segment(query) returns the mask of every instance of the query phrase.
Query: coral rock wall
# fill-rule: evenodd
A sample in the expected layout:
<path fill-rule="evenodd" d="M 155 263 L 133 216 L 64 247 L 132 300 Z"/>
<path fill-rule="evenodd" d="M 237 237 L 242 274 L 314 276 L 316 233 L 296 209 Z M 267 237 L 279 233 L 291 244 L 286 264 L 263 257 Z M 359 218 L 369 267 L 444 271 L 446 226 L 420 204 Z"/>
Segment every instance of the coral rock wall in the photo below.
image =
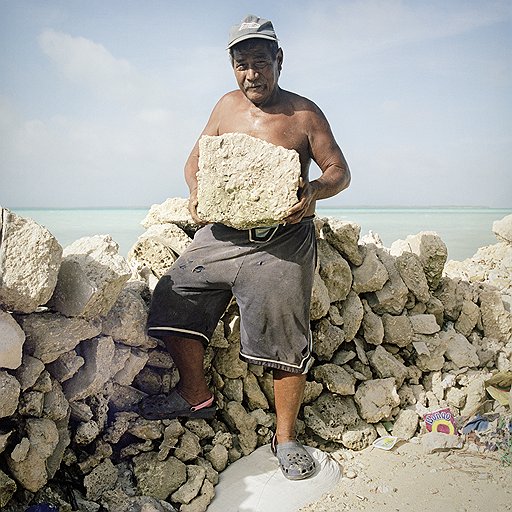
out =
<path fill-rule="evenodd" d="M 152 289 L 157 281 L 189 243 L 196 228 L 186 213 L 186 200 L 172 199 L 152 208 L 144 222 L 147 229 L 124 260 L 118 253 L 117 246 L 108 235 L 78 240 L 63 251 L 48 230 L 3 208 L 2 212 L 0 262 L 0 507 L 11 512 L 24 511 L 29 503 L 46 502 L 57 504 L 61 510 L 99 511 L 101 505 L 109 510 L 204 511 L 213 498 L 219 474 L 226 466 L 270 441 L 275 419 L 271 373 L 262 367 L 247 365 L 238 358 L 240 337 L 238 309 L 233 301 L 218 326 L 206 352 L 205 369 L 219 409 L 215 420 L 146 420 L 137 413 L 139 400 L 146 395 L 169 392 L 179 378 L 172 360 L 160 342 L 147 336 L 144 328 Z M 421 414 L 446 405 L 458 416 L 469 417 L 486 403 L 485 380 L 494 372 L 512 370 L 511 271 L 511 215 L 496 226 L 498 245 L 482 250 L 476 261 L 446 263 L 446 246 L 435 233 L 423 232 L 384 248 L 375 234 L 361 238 L 358 225 L 333 219 L 316 219 L 319 259 L 312 297 L 311 314 L 315 364 L 310 371 L 299 421 L 299 437 L 308 444 L 330 451 L 341 447 L 360 450 L 387 432 L 407 440 L 422 430 Z"/>

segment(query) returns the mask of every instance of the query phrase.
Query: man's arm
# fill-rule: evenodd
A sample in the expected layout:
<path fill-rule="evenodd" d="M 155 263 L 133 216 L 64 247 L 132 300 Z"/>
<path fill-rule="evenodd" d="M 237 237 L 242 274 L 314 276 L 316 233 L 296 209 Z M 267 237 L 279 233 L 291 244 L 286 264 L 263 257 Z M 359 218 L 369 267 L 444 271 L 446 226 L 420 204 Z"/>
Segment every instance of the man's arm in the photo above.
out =
<path fill-rule="evenodd" d="M 286 222 L 293 223 L 299 222 L 310 209 L 312 202 L 334 196 L 349 186 L 351 179 L 350 170 L 341 150 L 335 139 L 328 122 L 323 113 L 316 105 L 312 104 L 313 108 L 307 120 L 309 145 L 311 158 L 316 162 L 322 173 L 320 177 L 308 183 L 301 179 L 298 203 L 290 209 Z"/>

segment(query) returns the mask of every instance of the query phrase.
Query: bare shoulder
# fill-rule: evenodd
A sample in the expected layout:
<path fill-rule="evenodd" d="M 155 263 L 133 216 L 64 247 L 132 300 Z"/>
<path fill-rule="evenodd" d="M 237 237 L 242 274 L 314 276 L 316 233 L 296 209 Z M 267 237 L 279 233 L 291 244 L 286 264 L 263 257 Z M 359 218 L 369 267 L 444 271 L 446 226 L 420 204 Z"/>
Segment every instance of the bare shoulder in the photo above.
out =
<path fill-rule="evenodd" d="M 294 92 L 282 90 L 286 101 L 291 103 L 295 107 L 300 110 L 310 111 L 314 112 L 321 111 L 317 105 L 311 100 Z"/>
<path fill-rule="evenodd" d="M 240 90 L 233 90 L 223 95 L 216 104 L 215 109 L 219 109 L 221 110 L 225 108 L 231 108 L 236 105 L 238 105 L 243 98 L 243 96 Z"/>
<path fill-rule="evenodd" d="M 294 113 L 300 116 L 308 123 L 323 122 L 327 121 L 322 111 L 318 106 L 318 105 L 311 100 L 305 97 L 293 92 L 283 90 L 286 102 L 292 106 Z"/>

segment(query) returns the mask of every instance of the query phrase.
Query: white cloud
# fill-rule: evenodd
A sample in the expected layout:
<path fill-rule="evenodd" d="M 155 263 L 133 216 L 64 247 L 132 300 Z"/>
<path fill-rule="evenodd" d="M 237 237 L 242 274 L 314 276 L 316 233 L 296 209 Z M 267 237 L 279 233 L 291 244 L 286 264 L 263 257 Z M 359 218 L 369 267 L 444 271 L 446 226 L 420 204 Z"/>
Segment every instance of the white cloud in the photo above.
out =
<path fill-rule="evenodd" d="M 128 114 L 126 119 L 113 118 L 100 121 L 86 121 L 57 116 L 47 120 L 35 119 L 25 120 L 6 100 L 0 103 L 0 117 L 3 121 L 0 127 L 0 203 L 10 207 L 27 205 L 46 206 L 58 204 L 62 206 L 90 206 L 115 204 L 142 205 L 160 201 L 172 195 L 186 195 L 186 187 L 183 177 L 182 165 L 173 168 L 172 162 L 184 162 L 189 148 L 193 143 L 189 133 L 181 133 L 170 112 L 142 112 L 140 116 Z"/>
<path fill-rule="evenodd" d="M 102 45 L 83 37 L 74 37 L 68 34 L 51 30 L 46 30 L 39 35 L 39 43 L 42 50 L 52 61 L 64 76 L 76 83 L 85 85 L 95 93 L 100 96 L 122 101 L 142 100 L 153 101 L 162 94 L 161 85 L 156 81 L 151 81 L 140 73 L 125 59 L 116 58 Z"/>
<path fill-rule="evenodd" d="M 495 1 L 481 3 L 453 4 L 447 3 L 443 6 L 426 2 L 407 2 L 403 0 L 364 0 L 360 1 L 323 3 L 321 8 L 317 2 L 309 4 L 309 9 L 305 12 L 301 12 L 301 19 L 308 19 L 308 31 L 301 30 L 293 36 L 301 47 L 330 50 L 325 56 L 335 59 L 342 58 L 346 59 L 359 57 L 365 54 L 378 52 L 396 46 L 454 36 L 510 18 L 509 2 Z M 314 37 L 314 46 L 310 43 Z M 323 34 L 320 39 L 317 34 Z"/>

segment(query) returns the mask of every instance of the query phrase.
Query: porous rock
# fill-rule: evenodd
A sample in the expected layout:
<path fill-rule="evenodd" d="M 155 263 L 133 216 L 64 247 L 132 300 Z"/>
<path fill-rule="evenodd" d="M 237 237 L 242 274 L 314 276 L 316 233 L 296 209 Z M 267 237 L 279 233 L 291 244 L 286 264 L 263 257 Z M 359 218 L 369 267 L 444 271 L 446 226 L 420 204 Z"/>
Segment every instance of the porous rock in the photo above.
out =
<path fill-rule="evenodd" d="M 25 345 L 28 353 L 37 358 L 46 364 L 54 361 L 62 355 L 68 352 L 76 347 L 80 341 L 92 338 L 101 332 L 101 324 L 96 320 L 87 321 L 81 318 L 68 318 L 59 314 L 46 312 L 44 313 L 36 313 L 19 318 L 21 325 L 26 335 L 26 340 Z"/>
<path fill-rule="evenodd" d="M 342 367 L 331 363 L 327 363 L 314 368 L 312 372 L 315 380 L 324 384 L 327 389 L 333 393 L 341 395 L 353 395 L 355 392 L 355 387 L 356 379 Z"/>
<path fill-rule="evenodd" d="M 382 249 L 378 249 L 377 254 L 378 258 L 383 264 L 388 274 L 388 279 L 382 288 L 368 295 L 368 301 L 373 311 L 379 314 L 389 313 L 397 315 L 402 312 L 407 302 L 409 290 L 403 281 L 396 267 L 395 259 Z"/>
<path fill-rule="evenodd" d="M 377 437 L 377 432 L 374 426 L 363 421 L 361 421 L 342 434 L 341 440 L 341 444 L 348 449 L 357 451 L 362 450 L 370 446 Z"/>
<path fill-rule="evenodd" d="M 327 241 L 331 245 L 341 254 L 353 264 L 357 266 L 363 262 L 363 257 L 361 249 L 358 244 L 361 229 L 358 224 L 333 218 L 324 219 L 324 224 L 321 231 L 323 236 Z"/>
<path fill-rule="evenodd" d="M 454 362 L 456 366 L 460 368 L 467 367 L 474 367 L 478 366 L 480 362 L 477 353 L 476 348 L 467 340 L 465 336 L 457 332 L 453 329 L 441 332 L 440 335 L 441 339 L 445 342 L 446 346 L 445 357 Z"/>
<path fill-rule="evenodd" d="M 358 406 L 361 417 L 369 423 L 376 423 L 382 420 L 390 417 L 392 410 L 400 404 L 400 399 L 397 392 L 394 378 L 388 378 L 384 379 L 376 379 L 369 381 L 362 382 L 359 386 L 355 394 L 355 401 Z"/>
<path fill-rule="evenodd" d="M 512 214 L 506 216 L 499 220 L 493 222 L 492 229 L 493 233 L 496 235 L 497 239 L 506 243 L 512 244 Z"/>
<path fill-rule="evenodd" d="M 118 473 L 117 469 L 109 459 L 106 459 L 93 469 L 84 479 L 84 486 L 86 490 L 86 499 L 95 501 L 99 500 L 104 493 L 108 490 L 113 489 L 118 479 Z"/>
<path fill-rule="evenodd" d="M 382 318 L 373 312 L 367 301 L 363 299 L 362 301 L 364 312 L 362 323 L 362 328 L 366 342 L 374 345 L 378 345 L 382 343 L 384 338 L 384 327 Z"/>
<path fill-rule="evenodd" d="M 377 373 L 378 376 L 383 379 L 390 377 L 394 378 L 397 387 L 399 389 L 408 375 L 408 371 L 404 364 L 397 359 L 379 344 L 370 356 L 370 363 Z"/>
<path fill-rule="evenodd" d="M 349 429 L 353 427 L 361 421 L 354 402 L 353 398 L 348 396 L 335 395 L 330 393 L 323 393 L 312 405 L 304 406 L 304 420 L 307 426 L 318 435 L 326 440 L 341 441 L 344 433 Z"/>
<path fill-rule="evenodd" d="M 506 310 L 499 291 L 486 286 L 480 293 L 479 298 L 481 315 L 484 333 L 486 337 L 494 338 L 500 341 L 508 341 L 512 335 L 512 314 Z"/>
<path fill-rule="evenodd" d="M 352 275 L 350 267 L 344 258 L 324 240 L 317 240 L 319 268 L 319 273 L 327 288 L 331 303 L 338 301 L 344 300 L 347 296 L 351 288 L 352 282 Z"/>
<path fill-rule="evenodd" d="M 419 256 L 413 253 L 408 252 L 404 252 L 396 258 L 396 265 L 400 275 L 408 288 L 414 295 L 418 301 L 427 302 L 430 296 L 429 287 Z"/>
<path fill-rule="evenodd" d="M 109 235 L 97 235 L 95 236 L 82 238 L 65 248 L 56 287 L 50 303 L 53 308 L 67 316 L 80 316 L 86 318 L 90 318 L 107 314 L 114 304 L 124 285 L 131 275 L 131 271 L 125 259 L 118 254 L 119 246 Z"/>
<path fill-rule="evenodd" d="M 360 265 L 352 270 L 353 276 L 353 280 L 352 287 L 355 293 L 361 293 L 374 292 L 382 289 L 389 277 L 387 269 L 377 256 L 375 245 L 366 245 L 364 248 L 364 259 Z"/>
<path fill-rule="evenodd" d="M 57 277 L 62 256 L 62 248 L 54 236 L 45 228 L 41 226 L 31 219 L 19 216 L 5 208 L 0 208 L 0 303 L 8 310 L 26 313 L 34 312 L 37 307 L 46 303 L 51 297 L 57 282 Z"/>
<path fill-rule="evenodd" d="M 104 318 L 102 322 L 102 333 L 111 336 L 117 341 L 121 342 L 125 345 L 136 347 L 152 348 L 156 346 L 155 340 L 148 337 L 145 330 L 147 319 L 148 309 L 146 304 L 140 295 L 130 287 L 125 287 L 121 292 L 113 306 Z"/>
<path fill-rule="evenodd" d="M 311 320 L 318 320 L 325 316 L 328 312 L 330 307 L 330 299 L 328 290 L 317 269 L 314 274 L 310 308 L 310 316 Z"/>
<path fill-rule="evenodd" d="M 416 411 L 409 409 L 402 409 L 399 413 L 393 426 L 392 435 L 400 439 L 405 440 L 409 440 L 415 435 L 418 425 L 419 421 L 419 417 Z"/>
<path fill-rule="evenodd" d="M 151 496 L 163 500 L 167 499 L 170 495 L 185 483 L 187 476 L 186 469 L 186 465 L 175 457 L 171 456 L 164 460 L 158 460 L 156 452 L 147 452 L 133 457 L 134 469 L 134 473 L 137 483 L 137 488 L 141 494 Z"/>
<path fill-rule="evenodd" d="M 198 206 L 197 211 L 200 218 L 212 222 L 218 222 L 239 229 L 246 229 L 258 226 L 269 226 L 280 222 L 286 217 L 288 210 L 298 202 L 297 192 L 301 170 L 298 153 L 245 134 L 237 133 L 227 133 L 219 136 L 202 136 L 199 141 L 199 170 L 197 174 L 198 187 L 197 192 Z"/>
<path fill-rule="evenodd" d="M 434 315 L 430 314 L 417 314 L 409 317 L 414 334 L 434 334 L 440 330 L 439 326 Z"/>
<path fill-rule="evenodd" d="M 11 416 L 16 410 L 20 394 L 21 387 L 17 379 L 5 371 L 0 371 L 0 418 Z"/>
<path fill-rule="evenodd" d="M 22 359 L 22 349 L 25 339 L 25 335 L 19 325 L 9 313 L 0 310 L 0 331 L 1 335 L 0 342 L 0 368 L 16 369 L 21 365 Z"/>
<path fill-rule="evenodd" d="M 27 354 L 23 354 L 22 364 L 15 373 L 15 375 L 21 386 L 21 390 L 24 391 L 33 386 L 36 382 L 42 373 L 45 369 L 45 365 L 38 359 Z"/>
<path fill-rule="evenodd" d="M 473 302 L 468 300 L 464 300 L 461 310 L 460 314 L 454 326 L 456 330 L 465 336 L 469 336 L 479 321 L 480 319 L 480 310 L 478 306 Z"/>
<path fill-rule="evenodd" d="M 16 482 L 1 470 L 0 471 L 0 507 L 4 507 L 11 499 L 17 488 Z"/>
<path fill-rule="evenodd" d="M 142 227 L 149 228 L 153 225 L 164 224 L 174 224 L 187 232 L 190 230 L 194 230 L 198 227 L 193 220 L 188 209 L 188 199 L 176 197 L 166 199 L 163 203 L 152 205 L 148 213 L 141 223 Z"/>
<path fill-rule="evenodd" d="M 328 320 L 324 318 L 317 323 L 313 330 L 313 352 L 317 355 L 319 360 L 323 361 L 327 361 L 332 358 L 334 353 L 344 341 L 344 331 L 338 327 L 332 325 Z"/>
<path fill-rule="evenodd" d="M 29 418 L 26 423 L 27 433 L 30 447 L 25 457 L 21 460 L 15 460 L 11 457 L 6 458 L 9 469 L 18 482 L 26 489 L 32 492 L 36 492 L 44 486 L 48 480 L 48 475 L 46 465 L 47 459 L 51 456 L 59 441 L 59 436 L 57 426 L 52 420 L 44 418 Z"/>
<path fill-rule="evenodd" d="M 178 257 L 192 241 L 185 231 L 174 224 L 168 223 L 151 225 L 139 238 L 129 251 L 127 256 L 127 260 L 131 268 L 144 276 L 144 268 L 159 278 L 167 271 Z"/>
<path fill-rule="evenodd" d="M 396 345 L 400 347 L 405 347 L 411 342 L 414 334 L 410 319 L 407 315 L 398 315 L 398 316 L 387 314 L 382 315 L 382 319 L 384 330 L 384 341 L 387 343 Z"/>
<path fill-rule="evenodd" d="M 358 295 L 351 290 L 345 300 L 340 303 L 340 313 L 343 319 L 343 329 L 345 341 L 348 342 L 354 339 L 358 332 L 362 322 L 364 314 L 364 310 L 363 305 Z"/>
<path fill-rule="evenodd" d="M 99 392 L 103 386 L 111 377 L 111 367 L 115 351 L 114 341 L 108 336 L 101 336 L 82 343 L 82 353 L 85 360 L 84 366 L 70 379 L 63 383 L 63 389 L 68 400 L 73 401 L 81 400 Z"/>
<path fill-rule="evenodd" d="M 445 244 L 436 232 L 430 231 L 425 231 L 417 234 L 407 236 L 405 240 L 398 240 L 393 243 L 390 248 L 390 253 L 396 257 L 407 251 L 416 254 L 420 260 L 430 289 L 435 290 L 439 284 L 447 258 L 447 249 Z"/>

